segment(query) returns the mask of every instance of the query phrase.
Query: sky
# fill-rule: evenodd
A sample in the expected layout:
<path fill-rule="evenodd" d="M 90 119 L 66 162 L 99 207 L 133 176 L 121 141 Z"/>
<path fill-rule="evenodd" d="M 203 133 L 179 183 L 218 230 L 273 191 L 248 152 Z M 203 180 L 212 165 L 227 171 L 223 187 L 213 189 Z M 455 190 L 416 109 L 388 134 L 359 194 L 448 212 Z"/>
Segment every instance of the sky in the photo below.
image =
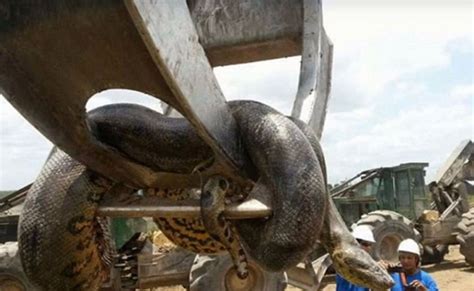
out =
<path fill-rule="evenodd" d="M 326 30 L 334 45 L 334 57 L 331 93 L 323 136 L 321 141 L 326 158 L 329 182 L 333 184 L 353 176 L 362 170 L 384 166 L 392 166 L 407 162 L 429 162 L 425 182 L 433 181 L 437 170 L 461 141 L 474 138 L 474 51 L 474 8 L 471 0 L 440 1 L 436 0 L 360 0 L 325 0 L 323 4 L 323 17 Z M 282 59 L 240 65 L 214 68 L 215 74 L 227 99 L 251 99 L 263 102 L 286 114 L 290 113 L 297 87 L 300 61 L 299 56 Z M 0 95 L 0 190 L 14 190 L 26 185 L 36 178 L 52 145 L 35 129 Z M 114 102 L 128 102 L 132 100 L 160 111 L 159 101 L 139 93 L 116 90 L 109 90 L 93 97 L 88 104 L 88 109 Z"/>

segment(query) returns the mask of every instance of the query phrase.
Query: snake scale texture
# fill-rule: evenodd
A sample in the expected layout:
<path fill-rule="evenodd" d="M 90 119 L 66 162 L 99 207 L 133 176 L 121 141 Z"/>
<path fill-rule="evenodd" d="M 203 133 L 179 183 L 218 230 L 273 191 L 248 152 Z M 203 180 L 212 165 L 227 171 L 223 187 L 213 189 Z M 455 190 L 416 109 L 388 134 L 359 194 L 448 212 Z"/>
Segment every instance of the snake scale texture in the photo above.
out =
<path fill-rule="evenodd" d="M 26 275 L 35 283 L 45 290 L 94 290 L 106 279 L 112 260 L 110 233 L 98 219 L 95 215 L 98 203 L 102 196 L 106 192 L 113 186 L 112 182 L 89 170 L 60 150 L 54 149 L 27 196 L 19 223 L 19 246 L 22 262 Z"/>
<path fill-rule="evenodd" d="M 266 219 L 244 220 L 235 222 L 235 227 L 246 252 L 264 268 L 274 271 L 282 271 L 300 262 L 313 250 L 319 239 L 328 252 L 342 254 L 337 268 L 355 278 L 365 277 L 359 282 L 376 281 L 371 286 L 389 286 L 389 277 L 373 268 L 374 273 L 349 272 L 350 264 L 369 267 L 375 265 L 368 255 L 358 257 L 360 249 L 342 222 L 329 212 L 337 212 L 328 198 L 326 187 L 326 170 L 320 146 L 312 131 L 299 122 L 288 118 L 269 107 L 258 102 L 246 101 L 235 101 L 228 103 L 240 130 L 241 143 L 258 172 L 259 177 L 253 190 L 245 195 L 252 195 L 254 190 L 265 188 L 271 195 L 274 214 Z M 26 273 L 33 282 L 45 290 L 97 290 L 110 269 L 109 261 L 111 250 L 109 234 L 95 214 L 101 197 L 114 186 L 114 182 L 91 171 L 57 149 L 48 160 L 27 196 L 20 222 L 19 239 L 22 260 Z M 156 170 L 180 173 L 190 173 L 203 162 L 212 158 L 213 153 L 185 119 L 169 118 L 144 107 L 130 104 L 116 104 L 99 108 L 89 113 L 88 123 L 92 133 L 100 141 L 114 148 L 132 160 Z M 155 218 L 159 228 L 176 244 L 196 252 L 213 253 L 226 249 L 227 242 L 218 241 L 207 232 L 202 219 Z M 177 200 L 183 199 L 195 192 L 181 189 L 147 189 L 158 195 Z"/>

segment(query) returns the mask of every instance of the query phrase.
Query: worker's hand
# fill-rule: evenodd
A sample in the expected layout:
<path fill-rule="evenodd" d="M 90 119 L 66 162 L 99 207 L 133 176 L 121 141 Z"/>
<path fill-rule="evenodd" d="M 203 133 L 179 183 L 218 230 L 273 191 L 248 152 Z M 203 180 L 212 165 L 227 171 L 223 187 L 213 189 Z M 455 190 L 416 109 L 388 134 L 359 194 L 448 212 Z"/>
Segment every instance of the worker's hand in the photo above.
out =
<path fill-rule="evenodd" d="M 379 261 L 378 262 L 379 266 L 387 270 L 390 268 L 395 267 L 396 265 L 396 264 L 382 260 L 381 260 Z"/>
<path fill-rule="evenodd" d="M 418 288 L 415 290 L 425 291 L 429 290 L 423 285 L 423 283 L 418 280 L 415 280 L 411 282 L 409 286 Z"/>

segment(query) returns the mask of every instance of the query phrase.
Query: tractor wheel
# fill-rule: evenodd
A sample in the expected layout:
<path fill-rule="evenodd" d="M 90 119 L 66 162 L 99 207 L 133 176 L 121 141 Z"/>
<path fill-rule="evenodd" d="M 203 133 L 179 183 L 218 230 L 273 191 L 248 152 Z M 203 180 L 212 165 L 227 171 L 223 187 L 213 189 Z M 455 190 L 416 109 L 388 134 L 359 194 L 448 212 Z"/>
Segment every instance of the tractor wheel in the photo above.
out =
<path fill-rule="evenodd" d="M 239 279 L 235 270 L 230 256 L 226 255 L 215 255 L 211 256 L 201 255 L 197 255 L 190 272 L 190 291 L 212 291 L 216 290 L 237 291 L 258 291 L 283 291 L 286 287 L 286 282 L 284 273 L 273 273 L 265 271 L 253 262 L 249 260 L 249 267 L 248 265 L 249 274 L 247 278 L 243 280 Z"/>
<path fill-rule="evenodd" d="M 13 291 L 21 291 L 38 290 L 29 283 L 23 270 L 18 252 L 18 246 L 17 242 L 9 242 L 0 245 L 0 290 Z"/>
<path fill-rule="evenodd" d="M 442 262 L 444 260 L 444 256 L 448 253 L 449 249 L 448 245 L 442 244 L 433 247 L 431 246 L 423 246 L 423 251 L 422 258 L 421 260 L 423 264 L 430 264 Z"/>
<path fill-rule="evenodd" d="M 464 255 L 466 262 L 473 266 L 474 266 L 474 208 L 470 208 L 469 212 L 464 213 L 461 220 L 458 224 L 456 228 L 458 232 L 457 239 L 460 245 L 460 253 Z"/>
<path fill-rule="evenodd" d="M 374 236 L 376 242 L 372 248 L 372 254 L 375 260 L 384 260 L 394 262 L 398 262 L 398 251 L 397 253 L 398 246 L 402 240 L 409 238 L 419 241 L 420 237 L 419 232 L 414 227 L 413 223 L 408 219 L 402 215 L 392 211 L 384 210 L 377 210 L 379 211 L 374 211 L 362 216 L 362 217 L 357 223 L 357 225 L 367 225 L 372 229 Z"/>

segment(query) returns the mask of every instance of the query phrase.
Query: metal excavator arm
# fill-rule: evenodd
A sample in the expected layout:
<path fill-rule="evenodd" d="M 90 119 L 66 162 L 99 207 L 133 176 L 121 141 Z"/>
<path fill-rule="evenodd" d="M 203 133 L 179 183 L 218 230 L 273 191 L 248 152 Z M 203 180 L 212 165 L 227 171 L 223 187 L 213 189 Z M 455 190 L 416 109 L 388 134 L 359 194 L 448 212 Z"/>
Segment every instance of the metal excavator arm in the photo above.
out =
<path fill-rule="evenodd" d="M 21 204 L 24 202 L 26 195 L 32 184 L 28 184 L 28 185 L 21 188 L 1 198 L 0 199 L 0 213 L 8 210 L 9 209 Z"/>
<path fill-rule="evenodd" d="M 470 140 L 463 140 L 455 149 L 448 158 L 438 171 L 436 175 L 436 181 L 438 184 L 449 185 L 457 180 L 461 180 L 474 179 L 474 143 Z"/>
<path fill-rule="evenodd" d="M 470 140 L 463 140 L 455 149 L 437 172 L 435 181 L 429 184 L 429 188 L 436 208 L 441 214 L 440 219 L 444 219 L 453 213 L 459 215 L 469 211 L 468 193 L 472 191 L 472 186 L 469 182 L 474 180 L 474 143 Z"/>
<path fill-rule="evenodd" d="M 169 1 L 108 0 L 79 2 L 60 0 L 50 1 L 46 5 L 24 0 L 20 1 L 2 1 L 0 24 L 0 91 L 26 119 L 51 141 L 77 160 L 94 170 L 135 187 L 143 188 L 167 184 L 196 185 L 200 177 L 153 171 L 118 154 L 94 138 L 88 130 L 85 107 L 89 98 L 96 93 L 111 88 L 122 88 L 140 91 L 161 99 L 186 117 L 214 151 L 219 171 L 245 177 L 250 166 L 238 143 L 236 126 L 212 70 L 212 66 L 234 64 L 303 54 L 301 70 L 300 87 L 295 103 L 294 116 L 300 117 L 301 105 L 306 98 L 310 104 L 321 104 L 310 108 L 306 121 L 311 121 L 321 132 L 330 84 L 332 46 L 322 26 L 321 2 L 316 0 L 248 2 L 191 0 Z"/>

